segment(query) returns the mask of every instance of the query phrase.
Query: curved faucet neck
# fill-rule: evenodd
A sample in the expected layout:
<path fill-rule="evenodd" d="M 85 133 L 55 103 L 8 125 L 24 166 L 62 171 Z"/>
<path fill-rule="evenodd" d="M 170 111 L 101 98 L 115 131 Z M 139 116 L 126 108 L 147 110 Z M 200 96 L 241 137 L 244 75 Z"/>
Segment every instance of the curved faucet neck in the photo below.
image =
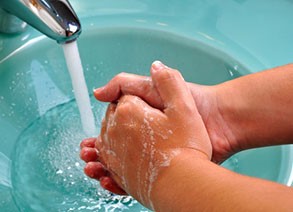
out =
<path fill-rule="evenodd" d="M 64 43 L 69 42 L 76 39 L 80 35 L 81 31 L 81 26 L 78 18 L 76 14 L 70 4 L 67 0 L 0 0 L 0 7 L 21 19 L 35 28 L 44 34 L 60 43 Z"/>

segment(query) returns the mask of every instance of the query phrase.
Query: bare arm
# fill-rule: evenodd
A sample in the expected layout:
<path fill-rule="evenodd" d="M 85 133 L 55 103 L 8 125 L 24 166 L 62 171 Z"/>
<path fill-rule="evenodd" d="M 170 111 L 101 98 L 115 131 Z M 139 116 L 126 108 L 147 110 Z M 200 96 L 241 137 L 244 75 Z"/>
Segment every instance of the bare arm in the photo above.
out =
<path fill-rule="evenodd" d="M 208 90 L 198 92 L 196 98 L 194 91 L 189 92 L 179 74 L 171 69 L 164 67 L 160 72 L 153 72 L 152 77 L 156 81 L 154 88 L 149 80 L 141 82 L 147 82 L 146 87 L 160 95 L 162 101 L 157 104 L 163 106 L 164 110 L 158 110 L 150 106 L 139 98 L 131 96 L 124 96 L 115 104 L 108 108 L 100 136 L 96 141 L 96 147 L 99 153 L 98 162 L 104 164 L 107 168 L 99 167 L 105 173 L 103 177 L 93 177 L 102 181 L 103 179 L 114 180 L 123 191 L 133 196 L 146 206 L 152 208 L 156 211 L 276 211 L 292 211 L 293 205 L 293 189 L 273 182 L 245 176 L 237 174 L 217 165 L 209 160 L 211 156 L 211 134 L 206 131 L 209 120 L 215 120 L 221 124 L 209 124 L 210 129 L 229 122 L 228 130 L 233 130 L 234 134 L 243 142 L 243 148 L 249 148 L 257 146 L 255 143 L 247 141 L 257 141 L 263 145 L 280 144 L 292 138 L 292 122 L 287 116 L 292 117 L 292 110 L 288 109 L 293 100 L 286 100 L 292 92 L 280 92 L 292 88 L 290 83 L 279 85 L 286 79 L 292 76 L 292 72 L 283 73 L 287 76 L 280 77 L 275 71 L 265 72 L 241 78 L 216 86 L 200 88 Z M 122 89 L 114 83 L 109 87 L 96 93 L 99 98 L 106 97 L 105 91 L 113 89 L 120 92 Z M 207 96 L 212 96 L 209 101 L 198 97 L 202 97 L 205 91 Z M 274 125 L 275 116 L 281 127 L 270 128 Z M 207 105 L 211 105 L 215 108 L 209 111 L 202 108 Z M 272 101 L 270 95 L 277 96 L 280 100 Z M 265 80 L 264 74 L 273 82 L 269 83 Z M 260 119 L 253 121 L 250 115 Z M 151 100 L 151 92 L 146 92 Z M 215 118 L 216 113 L 223 114 Z M 271 137 L 262 134 L 267 132 Z M 213 152 L 216 145 L 212 144 Z M 192 94 L 195 100 L 196 106 L 193 101 Z M 265 102 L 265 107 L 260 106 Z M 216 135 L 216 130 L 211 132 Z M 128 91 L 132 90 L 128 86 Z M 274 93 L 275 89 L 279 91 Z"/>
<path fill-rule="evenodd" d="M 293 189 L 289 187 L 268 181 L 241 175 L 230 171 L 207 160 L 198 157 L 193 153 L 184 152 L 172 160 L 171 166 L 164 170 L 154 186 L 153 198 L 156 211 L 181 211 L 185 212 L 194 211 L 266 211 L 292 211 L 293 205 Z"/>
<path fill-rule="evenodd" d="M 257 147 L 284 144 L 289 144 L 293 142 L 293 65 L 287 65 L 273 69 L 253 74 L 229 81 L 222 84 L 210 87 L 205 87 L 205 93 L 199 93 L 200 90 L 198 85 L 191 84 L 190 86 L 197 104 L 199 111 L 201 111 L 207 125 L 209 124 L 208 130 L 213 128 L 215 123 L 209 121 L 210 118 L 218 121 L 224 120 L 221 124 L 227 124 L 226 130 L 231 132 L 224 132 L 226 137 L 229 137 L 230 142 L 235 142 L 236 151 Z M 163 177 L 159 179 L 155 187 L 154 197 L 158 200 L 157 211 L 253 211 L 291 211 L 293 207 L 293 189 L 273 182 L 241 175 L 225 169 L 209 161 L 200 159 L 189 153 L 184 153 L 174 159 L 169 169 L 164 172 Z M 208 104 L 215 104 L 210 98 L 208 102 L 201 95 L 217 96 L 217 110 L 205 110 Z M 213 148 L 217 147 L 215 139 L 221 134 L 210 130 L 209 136 L 214 136 L 214 141 Z M 184 178 L 185 184 L 175 183 Z M 176 190 L 176 193 L 172 193 L 172 191 Z M 168 203 L 176 201 L 170 205 Z M 193 90 L 191 86 L 195 86 Z"/>
<path fill-rule="evenodd" d="M 292 143 L 293 137 L 293 65 L 287 65 L 270 70 L 248 75 L 214 86 L 204 86 L 192 83 L 187 83 L 190 90 L 207 129 L 213 146 L 213 161 L 220 162 L 237 152 L 246 149 L 271 145 L 275 145 Z M 106 86 L 95 91 L 95 95 L 98 100 L 105 101 L 116 101 L 122 94 L 129 94 L 139 96 L 151 105 L 157 108 L 162 108 L 163 104 L 161 99 L 153 85 L 151 78 L 130 74 L 122 73 L 113 78 Z"/>
<path fill-rule="evenodd" d="M 264 146 L 284 144 L 288 144 L 293 142 L 293 66 L 292 64 L 245 76 L 216 86 L 216 88 L 219 111 L 226 123 L 228 123 L 230 129 L 238 140 L 237 142 L 239 146 L 240 150 Z"/>

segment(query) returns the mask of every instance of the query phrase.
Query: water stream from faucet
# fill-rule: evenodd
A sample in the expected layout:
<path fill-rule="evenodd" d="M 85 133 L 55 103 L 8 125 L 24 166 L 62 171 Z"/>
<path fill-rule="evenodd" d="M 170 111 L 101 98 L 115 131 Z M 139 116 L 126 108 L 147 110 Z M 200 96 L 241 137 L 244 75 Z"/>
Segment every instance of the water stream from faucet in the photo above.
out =
<path fill-rule="evenodd" d="M 75 97 L 79 111 L 84 132 L 88 136 L 96 136 L 96 130 L 94 116 L 91 107 L 89 95 L 84 75 L 81 61 L 78 49 L 77 42 L 73 40 L 73 42 L 62 44 L 64 54 L 66 61 L 67 67 L 70 74 Z"/>

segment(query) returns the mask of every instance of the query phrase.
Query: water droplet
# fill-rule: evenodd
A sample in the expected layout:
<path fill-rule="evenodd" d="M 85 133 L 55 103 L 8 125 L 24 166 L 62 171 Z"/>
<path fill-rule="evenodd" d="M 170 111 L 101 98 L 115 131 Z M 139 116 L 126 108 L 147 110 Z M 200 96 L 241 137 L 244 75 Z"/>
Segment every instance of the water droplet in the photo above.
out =
<path fill-rule="evenodd" d="M 61 170 L 59 170 L 55 173 L 58 174 L 62 174 L 64 172 Z"/>
<path fill-rule="evenodd" d="M 233 72 L 234 71 L 228 70 L 231 77 L 233 78 L 234 74 Z"/>

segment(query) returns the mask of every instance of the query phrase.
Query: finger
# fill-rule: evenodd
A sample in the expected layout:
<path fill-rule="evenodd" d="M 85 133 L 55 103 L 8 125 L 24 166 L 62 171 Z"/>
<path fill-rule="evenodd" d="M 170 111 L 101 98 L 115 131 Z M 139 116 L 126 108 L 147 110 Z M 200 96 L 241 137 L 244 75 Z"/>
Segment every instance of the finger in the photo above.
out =
<path fill-rule="evenodd" d="M 102 142 L 101 135 L 99 135 L 96 140 L 95 143 L 95 147 L 99 152 L 102 147 L 103 142 L 102 144 Z M 105 132 L 105 121 L 103 121 L 102 123 L 101 134 L 104 130 Z"/>
<path fill-rule="evenodd" d="M 97 162 L 88 162 L 84 168 L 84 173 L 89 177 L 94 179 L 99 180 L 103 177 L 108 176 L 108 172 L 102 164 L 103 163 Z"/>
<path fill-rule="evenodd" d="M 103 135 L 101 132 L 101 135 L 98 136 L 95 143 L 95 147 L 96 151 L 98 154 L 98 161 L 102 163 L 102 164 L 106 164 L 106 162 L 109 156 L 108 154 L 105 154 L 105 152 L 108 148 L 109 150 L 109 143 L 107 139 L 106 138 L 102 139 L 103 136 L 104 138 L 106 134 Z M 106 124 L 102 124 L 102 129 L 103 131 L 103 127 L 105 130 L 105 126 L 103 126 L 104 125 Z M 103 123 L 105 123 L 104 120 Z"/>
<path fill-rule="evenodd" d="M 88 162 L 93 161 L 97 161 L 99 157 L 98 158 L 98 153 L 96 149 L 94 148 L 89 147 L 85 147 L 81 149 L 80 153 L 80 157 L 83 161 Z"/>
<path fill-rule="evenodd" d="M 151 75 L 154 85 L 157 89 L 159 94 L 163 101 L 165 110 L 182 113 L 182 111 L 186 112 L 186 110 L 190 108 L 192 110 L 195 106 L 192 96 L 192 95 L 188 87 L 181 74 L 176 70 L 170 68 L 166 66 L 162 63 L 156 60 L 152 65 L 151 70 Z"/>
<path fill-rule="evenodd" d="M 125 126 L 126 124 L 130 126 L 133 125 L 138 122 L 132 121 L 130 119 L 134 120 L 135 119 L 142 119 L 146 120 L 150 119 L 155 116 L 156 116 L 158 120 L 163 114 L 161 110 L 154 108 L 140 98 L 136 96 L 130 95 L 125 95 L 120 98 L 118 102 L 115 114 L 115 119 L 118 121 L 116 122 L 122 124 Z"/>
<path fill-rule="evenodd" d="M 115 101 L 119 99 L 121 95 L 135 93 L 133 92 L 143 93 L 143 89 L 141 90 L 138 88 L 145 87 L 149 87 L 150 83 L 151 82 L 149 77 L 142 76 L 131 74 L 125 73 L 121 73 L 117 75 L 107 83 L 104 87 L 98 88 L 94 90 L 94 94 L 97 99 L 101 101 L 110 102 L 111 102 Z"/>
<path fill-rule="evenodd" d="M 100 178 L 100 183 L 101 187 L 102 187 L 107 190 L 113 193 L 120 195 L 125 195 L 127 194 L 123 189 L 119 187 L 117 183 L 111 178 L 106 176 L 107 177 L 104 177 Z"/>
<path fill-rule="evenodd" d="M 84 147 L 91 147 L 91 148 L 95 147 L 96 138 L 86 138 L 88 139 L 84 139 L 80 144 L 80 148 L 82 149 Z"/>
<path fill-rule="evenodd" d="M 108 123 L 113 121 L 113 116 L 115 112 L 116 108 L 117 105 L 113 103 L 110 103 L 108 106 L 105 116 L 105 118 L 104 123 L 107 128 Z"/>
<path fill-rule="evenodd" d="M 118 100 L 122 95 L 134 95 L 139 97 L 143 99 L 147 102 L 154 107 L 161 109 L 163 106 L 162 101 L 158 93 L 154 87 L 150 77 L 136 75 L 132 74 L 122 73 L 116 76 L 105 86 L 94 90 L 94 95 L 98 100 L 106 102 L 114 102 Z"/>
<path fill-rule="evenodd" d="M 111 103 L 110 103 L 106 112 L 105 119 L 105 121 L 101 124 L 103 125 L 102 128 L 103 128 L 101 132 L 101 137 L 103 141 L 103 145 L 108 151 L 108 149 L 112 149 L 112 142 L 110 142 L 111 138 L 109 135 L 109 131 L 110 132 L 112 128 L 116 126 L 115 113 L 117 106 L 117 104 Z"/>

